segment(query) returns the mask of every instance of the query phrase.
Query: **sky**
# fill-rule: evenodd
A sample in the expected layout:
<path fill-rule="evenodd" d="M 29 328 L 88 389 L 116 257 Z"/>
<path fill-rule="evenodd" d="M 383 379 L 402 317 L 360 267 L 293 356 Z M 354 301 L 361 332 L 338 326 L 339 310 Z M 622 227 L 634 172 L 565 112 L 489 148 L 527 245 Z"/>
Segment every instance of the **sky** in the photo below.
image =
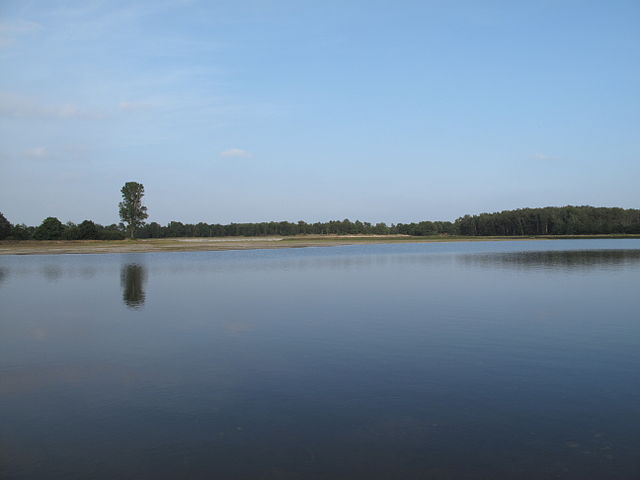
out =
<path fill-rule="evenodd" d="M 207 1 L 203 0 L 103 1 L 1 1 L 0 6 L 0 210 L 11 222 L 37 225 L 47 216 L 78 223 L 87 218 L 103 224 L 117 223 L 121 186 L 129 180 L 143 183 L 150 220 L 164 224 L 170 221 L 220 223 L 283 220 L 322 221 L 345 218 L 387 223 L 453 219 L 466 214 L 551 205 L 640 206 L 640 3 L 636 1 L 355 1 Z"/>

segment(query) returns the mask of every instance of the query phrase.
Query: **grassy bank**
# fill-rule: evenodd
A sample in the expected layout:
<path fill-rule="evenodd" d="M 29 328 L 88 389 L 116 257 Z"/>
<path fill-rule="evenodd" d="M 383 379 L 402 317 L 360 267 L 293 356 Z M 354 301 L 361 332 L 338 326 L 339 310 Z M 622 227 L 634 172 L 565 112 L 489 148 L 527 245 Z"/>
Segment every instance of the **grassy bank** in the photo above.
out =
<path fill-rule="evenodd" d="M 350 236 L 318 235 L 310 236 L 303 235 L 288 237 L 233 237 L 211 238 L 177 238 L 105 241 L 93 240 L 59 241 L 0 241 L 0 255 L 67 254 L 94 254 L 113 253 L 201 251 L 292 248 L 365 244 L 420 243 L 432 242 L 511 241 L 554 239 L 555 240 L 570 239 L 640 238 L 640 235 L 608 235 L 562 236 L 510 237 L 489 236 L 485 237 L 451 236 L 446 235 L 421 237 L 398 235 L 372 235 Z"/>

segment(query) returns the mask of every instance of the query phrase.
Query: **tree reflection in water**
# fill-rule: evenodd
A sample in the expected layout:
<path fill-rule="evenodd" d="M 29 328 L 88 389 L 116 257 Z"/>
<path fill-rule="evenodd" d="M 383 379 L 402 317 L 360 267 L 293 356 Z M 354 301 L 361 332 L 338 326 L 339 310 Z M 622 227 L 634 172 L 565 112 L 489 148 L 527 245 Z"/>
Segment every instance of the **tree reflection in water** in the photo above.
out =
<path fill-rule="evenodd" d="M 146 270 L 144 266 L 139 264 L 126 264 L 122 266 L 121 273 L 121 284 L 123 292 L 123 301 L 129 308 L 136 309 L 140 308 L 143 306 L 145 299 L 145 294 Z"/>

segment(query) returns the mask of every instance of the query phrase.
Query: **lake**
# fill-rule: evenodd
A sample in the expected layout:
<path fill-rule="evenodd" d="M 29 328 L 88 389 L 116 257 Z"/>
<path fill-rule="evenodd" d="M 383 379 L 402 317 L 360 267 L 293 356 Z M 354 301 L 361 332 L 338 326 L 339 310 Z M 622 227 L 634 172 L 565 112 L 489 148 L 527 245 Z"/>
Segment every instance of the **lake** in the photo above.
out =
<path fill-rule="evenodd" d="M 243 251 L 94 255 L 0 256 L 0 477 L 4 479 L 525 479 L 640 479 L 640 239 L 434 243 Z"/>

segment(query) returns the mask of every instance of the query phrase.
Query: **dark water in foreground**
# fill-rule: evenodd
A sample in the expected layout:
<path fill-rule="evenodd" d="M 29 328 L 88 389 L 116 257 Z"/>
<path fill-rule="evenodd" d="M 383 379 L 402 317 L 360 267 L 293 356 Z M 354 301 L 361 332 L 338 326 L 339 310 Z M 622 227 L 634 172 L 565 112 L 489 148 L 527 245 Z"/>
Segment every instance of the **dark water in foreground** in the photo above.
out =
<path fill-rule="evenodd" d="M 112 255 L 0 257 L 0 479 L 640 479 L 640 240 L 582 240 L 361 246 L 287 250 Z"/>

